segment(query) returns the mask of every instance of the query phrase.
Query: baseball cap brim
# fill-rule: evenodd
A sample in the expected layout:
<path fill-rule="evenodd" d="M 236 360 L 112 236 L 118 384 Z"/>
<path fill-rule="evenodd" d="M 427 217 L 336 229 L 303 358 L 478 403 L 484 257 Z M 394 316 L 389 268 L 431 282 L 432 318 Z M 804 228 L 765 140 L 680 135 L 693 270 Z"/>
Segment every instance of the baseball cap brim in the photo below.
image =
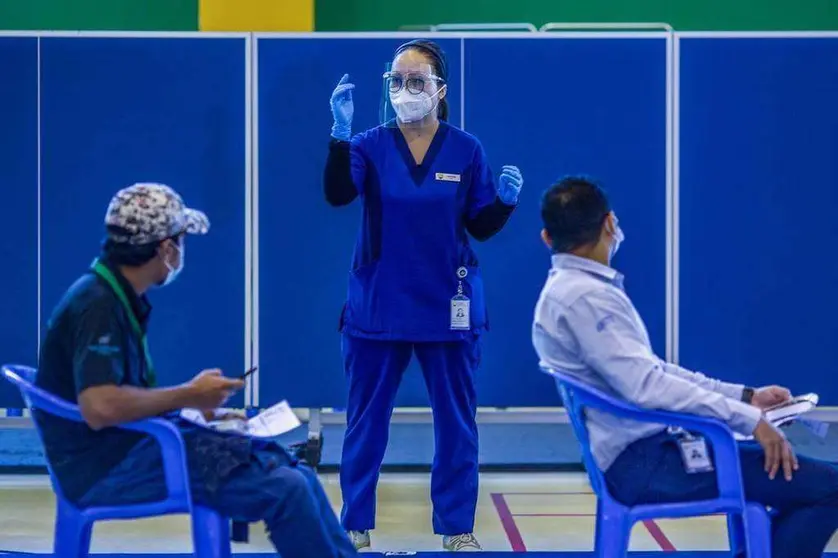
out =
<path fill-rule="evenodd" d="M 184 232 L 193 235 L 205 235 L 209 232 L 210 224 L 208 217 L 204 212 L 195 209 L 185 208 L 183 212 L 185 224 Z"/>

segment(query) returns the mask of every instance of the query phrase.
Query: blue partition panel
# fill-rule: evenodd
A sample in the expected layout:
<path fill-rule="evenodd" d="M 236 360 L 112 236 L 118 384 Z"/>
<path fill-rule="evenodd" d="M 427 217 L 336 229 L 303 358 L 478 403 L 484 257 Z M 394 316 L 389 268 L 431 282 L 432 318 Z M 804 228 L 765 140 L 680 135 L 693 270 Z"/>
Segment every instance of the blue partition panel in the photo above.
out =
<path fill-rule="evenodd" d="M 352 251 L 360 219 L 360 204 L 338 209 L 326 205 L 321 180 L 327 153 L 332 120 L 329 104 L 330 94 L 343 74 L 348 72 L 356 86 L 354 128 L 355 133 L 378 124 L 383 75 L 396 47 L 404 41 L 396 39 L 311 39 L 260 39 L 258 47 L 260 319 L 260 402 L 263 406 L 287 397 L 292 404 L 305 407 L 344 406 L 346 393 L 338 330 L 339 315 L 344 301 Z M 398 405 L 427 405 L 425 389 L 415 368 L 406 374 Z M 460 90 L 460 40 L 444 40 L 440 43 L 447 52 L 449 63 L 449 85 L 454 93 Z M 460 121 L 459 92 L 449 96 L 452 122 Z"/>
<path fill-rule="evenodd" d="M 103 234 L 103 218 L 111 196 L 121 187 L 142 181 L 167 183 L 182 193 L 187 203 L 207 212 L 213 224 L 209 237 L 189 239 L 185 271 L 174 285 L 150 294 L 153 305 L 150 342 L 161 383 L 183 382 L 204 368 L 219 367 L 238 375 L 244 367 L 246 150 L 245 39 L 156 38 L 42 38 L 42 61 L 43 321 L 67 287 L 85 269 L 96 254 Z"/>
<path fill-rule="evenodd" d="M 0 306 L 3 318 L 0 322 L 0 363 L 16 362 L 31 365 L 36 364 L 38 331 L 37 312 L 38 235 L 37 222 L 38 181 L 37 138 L 38 129 L 37 116 L 38 103 L 37 88 L 38 69 L 37 62 L 37 39 L 0 37 L 0 74 L 4 82 L 0 90 L 0 189 L 2 193 L 3 223 L 4 233 L 0 235 L 0 251 L 3 255 L 3 272 L 0 281 Z M 21 408 L 22 402 L 16 390 L 7 382 L 0 380 L 0 407 Z"/>
<path fill-rule="evenodd" d="M 531 39 L 469 39 L 465 44 L 466 72 L 465 128 L 481 139 L 496 173 L 503 164 L 519 165 L 525 179 L 519 207 L 504 232 L 478 248 L 484 272 L 492 331 L 486 336 L 479 388 L 480 403 L 488 405 L 556 405 L 559 401 L 551 381 L 538 372 L 537 359 L 531 345 L 531 325 L 534 306 L 550 265 L 550 255 L 540 239 L 540 201 L 543 191 L 563 175 L 584 173 L 603 181 L 627 238 L 615 260 L 615 266 L 626 275 L 626 289 L 646 322 L 656 352 L 665 355 L 666 211 L 666 42 L 664 38 L 543 38 Z"/>
<path fill-rule="evenodd" d="M 833 377 L 838 356 L 838 323 L 834 317 L 838 304 L 838 261 L 833 254 L 838 238 L 838 39 L 772 38 L 692 39 L 681 40 L 680 315 L 680 350 L 682 363 L 727 379 L 753 385 L 786 384 L 794 391 L 819 391 L 822 403 L 838 405 L 838 386 Z"/>
<path fill-rule="evenodd" d="M 665 40 L 582 41 L 553 39 L 537 40 L 466 40 L 465 84 L 460 84 L 460 40 L 442 40 L 449 57 L 452 123 L 460 124 L 460 87 L 465 87 L 465 126 L 483 140 L 493 165 L 518 164 L 527 180 L 521 206 L 505 232 L 479 250 L 484 265 L 492 330 L 487 336 L 479 383 L 480 405 L 554 405 L 559 402 L 551 383 L 539 375 L 529 336 L 533 306 L 549 264 L 549 256 L 539 243 L 538 196 L 551 180 L 565 172 L 592 172 L 610 184 L 616 206 L 630 239 L 620 258 L 630 274 L 629 287 L 648 323 L 657 349 L 663 351 L 665 298 Z M 321 180 L 331 120 L 327 99 L 341 74 L 349 72 L 356 84 L 356 132 L 375 124 L 381 87 L 380 74 L 398 41 L 381 39 L 259 40 L 260 303 L 261 404 L 287 397 L 297 406 L 343 406 L 345 391 L 337 330 L 339 313 L 345 294 L 347 272 L 361 208 L 334 210 L 323 202 Z M 428 401 L 419 374 L 407 374 L 398 405 L 423 405 Z M 567 88 L 570 74 L 579 87 Z"/>

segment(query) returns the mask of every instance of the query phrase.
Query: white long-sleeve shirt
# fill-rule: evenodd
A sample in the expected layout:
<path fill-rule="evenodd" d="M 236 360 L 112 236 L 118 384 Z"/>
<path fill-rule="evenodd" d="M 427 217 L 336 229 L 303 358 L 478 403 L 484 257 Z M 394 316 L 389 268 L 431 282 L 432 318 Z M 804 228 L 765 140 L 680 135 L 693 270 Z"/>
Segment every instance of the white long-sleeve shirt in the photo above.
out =
<path fill-rule="evenodd" d="M 735 432 L 750 436 L 762 416 L 759 409 L 741 401 L 744 386 L 719 381 L 663 361 L 653 353 L 645 325 L 623 289 L 623 277 L 615 270 L 592 260 L 567 254 L 553 255 L 553 266 L 536 307 L 532 334 L 534 346 L 541 360 L 549 366 L 571 374 L 595 388 L 644 408 L 664 410 L 716 418 L 726 422 Z M 621 418 L 590 408 L 585 415 L 594 458 L 604 472 L 625 448 L 636 440 L 653 435 L 665 429 L 666 425 L 649 424 Z"/>

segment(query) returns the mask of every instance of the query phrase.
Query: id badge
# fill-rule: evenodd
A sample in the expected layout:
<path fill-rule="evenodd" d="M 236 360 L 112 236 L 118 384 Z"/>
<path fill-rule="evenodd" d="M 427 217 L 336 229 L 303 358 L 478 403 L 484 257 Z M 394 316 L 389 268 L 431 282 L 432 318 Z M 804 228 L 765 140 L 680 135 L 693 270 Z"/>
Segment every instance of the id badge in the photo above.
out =
<path fill-rule="evenodd" d="M 451 299 L 451 305 L 450 328 L 453 330 L 470 330 L 470 300 L 466 297 L 462 295 L 457 295 Z"/>
<path fill-rule="evenodd" d="M 464 292 L 463 281 L 468 274 L 466 267 L 459 267 L 456 274 L 459 281 L 457 293 L 451 300 L 450 315 L 450 326 L 451 330 L 465 331 L 470 330 L 470 300 L 465 296 Z"/>
<path fill-rule="evenodd" d="M 691 437 L 689 438 L 681 438 L 678 442 L 686 472 L 690 474 L 708 472 L 710 472 L 714 470 L 709 454 L 706 442 L 702 437 Z"/>

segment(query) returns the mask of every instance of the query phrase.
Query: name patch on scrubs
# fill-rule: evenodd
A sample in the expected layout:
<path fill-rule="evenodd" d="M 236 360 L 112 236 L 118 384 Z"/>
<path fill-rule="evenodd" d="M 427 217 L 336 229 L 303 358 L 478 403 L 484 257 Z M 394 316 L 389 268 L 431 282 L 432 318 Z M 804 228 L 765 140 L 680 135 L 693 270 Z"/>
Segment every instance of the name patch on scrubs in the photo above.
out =
<path fill-rule="evenodd" d="M 435 176 L 437 181 L 450 182 L 454 182 L 458 183 L 461 182 L 461 174 L 443 173 L 436 173 Z"/>

